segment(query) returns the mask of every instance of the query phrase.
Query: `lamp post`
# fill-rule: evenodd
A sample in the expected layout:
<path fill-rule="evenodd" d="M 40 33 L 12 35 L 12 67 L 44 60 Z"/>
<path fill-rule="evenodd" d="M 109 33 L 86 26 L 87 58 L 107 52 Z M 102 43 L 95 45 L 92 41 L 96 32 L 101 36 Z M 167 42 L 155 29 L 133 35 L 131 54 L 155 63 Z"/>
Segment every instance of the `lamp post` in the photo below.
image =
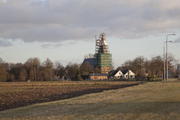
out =
<path fill-rule="evenodd" d="M 164 48 L 163 52 L 164 62 L 164 75 L 163 73 L 164 77 L 164 82 L 165 80 L 165 43 L 167 42 L 164 42 L 164 47 L 162 48 Z"/>
<path fill-rule="evenodd" d="M 177 34 L 168 34 L 166 37 L 166 63 L 167 71 L 166 69 L 167 73 L 167 76 L 166 81 L 168 81 L 168 36 L 175 35 Z"/>
<path fill-rule="evenodd" d="M 164 75 L 164 82 L 165 80 L 165 72 L 166 74 L 165 67 L 165 60 L 166 62 L 165 53 L 165 46 L 166 42 L 164 42 L 163 52 L 164 64 L 164 72 L 163 77 Z M 166 41 L 169 42 L 173 42 L 171 41 Z"/>

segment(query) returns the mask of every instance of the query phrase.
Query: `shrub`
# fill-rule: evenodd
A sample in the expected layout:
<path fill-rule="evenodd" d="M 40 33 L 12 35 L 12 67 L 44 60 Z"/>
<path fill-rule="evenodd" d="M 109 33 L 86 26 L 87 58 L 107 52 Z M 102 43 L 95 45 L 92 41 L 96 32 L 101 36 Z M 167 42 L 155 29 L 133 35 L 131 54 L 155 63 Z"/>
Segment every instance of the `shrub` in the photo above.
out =
<path fill-rule="evenodd" d="M 150 80 L 155 80 L 156 76 L 156 74 L 155 76 L 154 74 L 150 76 Z"/>
<path fill-rule="evenodd" d="M 150 76 L 149 77 L 148 75 L 147 80 L 150 81 Z"/>
<path fill-rule="evenodd" d="M 79 70 L 77 70 L 75 78 L 76 81 L 82 80 L 81 76 L 80 75 Z"/>

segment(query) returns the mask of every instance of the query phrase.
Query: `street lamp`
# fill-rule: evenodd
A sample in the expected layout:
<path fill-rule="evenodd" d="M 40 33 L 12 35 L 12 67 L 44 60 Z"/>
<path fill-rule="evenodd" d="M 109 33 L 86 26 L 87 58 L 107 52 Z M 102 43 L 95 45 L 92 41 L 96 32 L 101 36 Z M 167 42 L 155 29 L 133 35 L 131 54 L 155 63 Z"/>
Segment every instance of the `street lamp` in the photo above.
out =
<path fill-rule="evenodd" d="M 166 37 L 166 63 L 167 71 L 166 69 L 167 73 L 167 76 L 166 81 L 168 81 L 168 36 L 175 35 L 177 34 L 168 34 Z"/>
<path fill-rule="evenodd" d="M 165 80 L 165 71 L 166 73 L 165 68 L 165 60 L 166 62 L 165 55 L 165 46 L 166 42 L 164 42 L 164 46 L 163 49 L 164 47 L 163 51 L 164 63 L 164 75 L 163 73 L 164 77 L 164 82 Z M 173 42 L 171 41 L 166 41 L 169 42 Z"/>

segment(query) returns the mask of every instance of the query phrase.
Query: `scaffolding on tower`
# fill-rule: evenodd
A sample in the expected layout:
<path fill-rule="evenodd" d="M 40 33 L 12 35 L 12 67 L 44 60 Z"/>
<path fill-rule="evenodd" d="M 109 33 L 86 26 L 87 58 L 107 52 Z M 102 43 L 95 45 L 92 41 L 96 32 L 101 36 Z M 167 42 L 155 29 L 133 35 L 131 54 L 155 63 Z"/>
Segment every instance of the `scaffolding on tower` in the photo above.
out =
<path fill-rule="evenodd" d="M 103 32 L 99 37 L 99 39 L 96 39 L 96 44 L 94 57 L 95 59 L 94 58 L 94 63 L 95 67 L 98 67 L 100 69 L 101 73 L 108 73 L 112 68 L 112 54 L 110 54 L 108 49 L 108 45 L 105 39 L 105 35 Z"/>

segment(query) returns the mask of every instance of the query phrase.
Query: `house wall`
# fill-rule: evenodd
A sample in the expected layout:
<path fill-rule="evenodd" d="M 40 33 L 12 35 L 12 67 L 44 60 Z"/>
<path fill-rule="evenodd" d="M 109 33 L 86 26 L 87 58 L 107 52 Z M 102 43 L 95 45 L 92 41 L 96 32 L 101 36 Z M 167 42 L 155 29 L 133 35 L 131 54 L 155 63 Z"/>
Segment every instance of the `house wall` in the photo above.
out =
<path fill-rule="evenodd" d="M 128 72 L 124 75 L 120 70 L 113 76 L 111 76 L 111 78 L 118 79 L 127 79 L 128 77 Z M 130 70 L 129 71 L 129 77 L 130 79 L 134 79 L 135 78 L 135 74 Z"/>
<path fill-rule="evenodd" d="M 129 77 L 131 79 L 135 78 L 135 74 L 130 70 L 129 71 Z M 128 78 L 128 71 L 124 76 L 125 80 L 126 79 Z"/>
<path fill-rule="evenodd" d="M 108 79 L 108 77 L 106 76 L 91 76 L 90 79 L 93 80 L 101 80 Z"/>
<path fill-rule="evenodd" d="M 114 76 L 116 77 L 123 76 L 123 73 L 120 71 L 118 71 Z"/>
<path fill-rule="evenodd" d="M 124 75 L 123 74 L 121 71 L 119 71 L 114 75 L 114 79 L 118 79 L 123 78 Z"/>

